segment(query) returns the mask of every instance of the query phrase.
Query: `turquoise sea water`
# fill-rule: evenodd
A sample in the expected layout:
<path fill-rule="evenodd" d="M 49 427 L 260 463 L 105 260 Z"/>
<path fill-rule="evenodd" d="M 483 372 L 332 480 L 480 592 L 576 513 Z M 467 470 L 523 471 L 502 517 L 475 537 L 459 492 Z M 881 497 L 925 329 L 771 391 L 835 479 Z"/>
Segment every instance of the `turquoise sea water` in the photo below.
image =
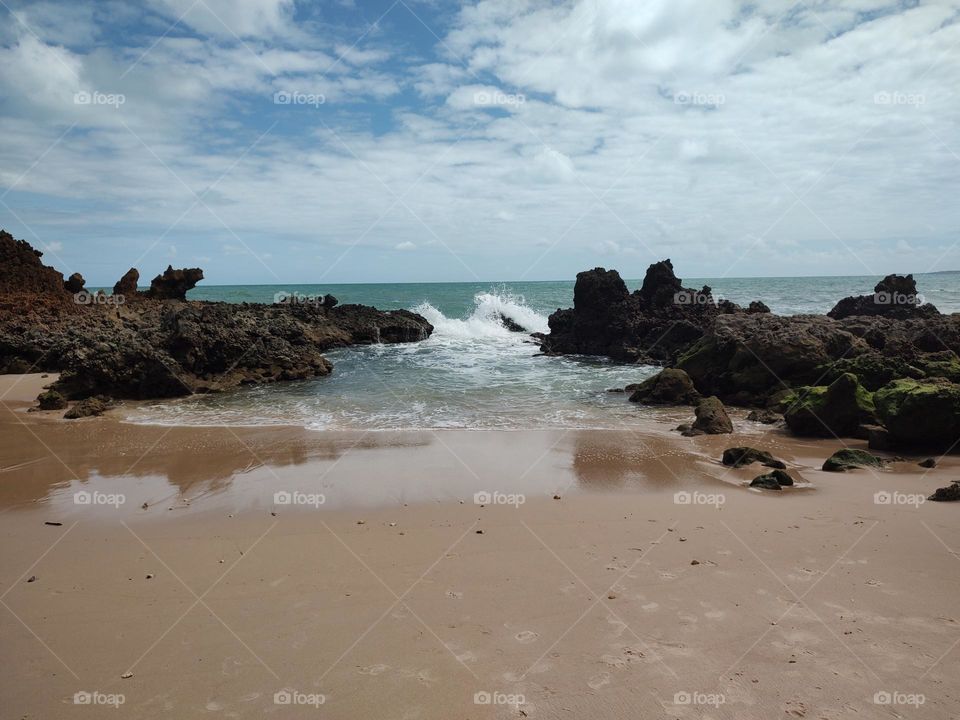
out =
<path fill-rule="evenodd" d="M 496 319 L 502 313 L 532 332 L 547 332 L 547 316 L 557 308 L 572 306 L 573 281 L 565 282 L 219 286 L 195 288 L 190 298 L 229 302 L 272 302 L 279 293 L 319 296 L 330 292 L 343 303 L 363 303 L 383 309 L 412 309 L 422 314 L 436 327 L 432 338 L 417 344 L 348 348 L 327 353 L 336 368 L 328 378 L 237 390 L 223 394 L 147 404 L 131 409 L 130 420 L 143 423 L 213 425 L 293 424 L 315 429 L 498 428 L 502 429 L 587 427 L 594 428 L 617 427 L 636 420 L 638 408 L 606 389 L 637 382 L 655 372 L 655 368 L 621 365 L 597 358 L 541 357 L 537 345 L 524 335 L 507 331 Z M 715 295 L 743 304 L 759 298 L 779 314 L 824 313 L 845 295 L 870 293 L 878 278 L 870 277 L 685 279 L 685 287 L 712 286 Z M 919 293 L 946 313 L 960 311 L 960 272 L 917 275 Z M 639 287 L 641 280 L 626 281 L 631 290 Z"/>

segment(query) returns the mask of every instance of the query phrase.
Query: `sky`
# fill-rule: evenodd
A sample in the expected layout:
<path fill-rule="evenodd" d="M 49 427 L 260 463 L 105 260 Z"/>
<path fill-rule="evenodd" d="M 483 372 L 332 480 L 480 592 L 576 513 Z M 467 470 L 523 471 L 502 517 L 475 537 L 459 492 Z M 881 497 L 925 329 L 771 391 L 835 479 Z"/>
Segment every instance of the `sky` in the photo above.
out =
<path fill-rule="evenodd" d="M 96 1 L 0 0 L 0 226 L 44 251 L 45 260 L 66 274 L 80 271 L 91 286 L 111 285 L 131 266 L 148 279 L 166 267 L 203 267 L 207 284 L 251 284 L 572 279 L 580 270 L 602 265 L 639 278 L 650 263 L 669 256 L 680 277 L 863 275 L 960 269 L 960 0 L 760 0 L 476 0 L 210 0 Z"/>

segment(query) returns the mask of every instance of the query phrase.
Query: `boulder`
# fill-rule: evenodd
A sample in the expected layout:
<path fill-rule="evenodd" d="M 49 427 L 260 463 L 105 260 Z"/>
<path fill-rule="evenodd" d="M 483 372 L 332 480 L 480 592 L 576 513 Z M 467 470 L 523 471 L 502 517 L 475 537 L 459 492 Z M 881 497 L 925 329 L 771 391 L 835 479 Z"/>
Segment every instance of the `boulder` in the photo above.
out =
<path fill-rule="evenodd" d="M 867 316 L 880 315 L 902 319 L 938 315 L 939 311 L 932 305 L 922 303 L 922 297 L 918 294 L 915 280 L 912 275 L 903 276 L 892 274 L 887 276 L 876 285 L 873 295 L 853 296 L 842 299 L 826 314 L 830 317 L 840 319 L 853 316 Z"/>
<path fill-rule="evenodd" d="M 698 434 L 728 434 L 733 432 L 733 425 L 722 402 L 716 396 L 711 396 L 700 401 L 696 407 L 695 412 L 696 417 L 690 432 Z"/>
<path fill-rule="evenodd" d="M 770 313 L 771 311 L 769 307 L 764 303 L 760 301 L 753 301 L 749 303 L 746 312 L 751 313 Z"/>
<path fill-rule="evenodd" d="M 876 392 L 874 398 L 877 414 L 895 443 L 923 446 L 943 446 L 960 439 L 960 386 L 940 377 L 922 380 L 902 379 L 893 381 Z"/>
<path fill-rule="evenodd" d="M 67 408 L 67 401 L 61 393 L 54 390 L 48 390 L 37 396 L 38 406 L 40 410 L 57 410 Z"/>
<path fill-rule="evenodd" d="M 726 449 L 723 453 L 722 460 L 722 465 L 738 468 L 743 467 L 759 461 L 764 466 L 783 470 L 786 469 L 786 464 L 777 459 L 767 451 L 745 446 Z"/>
<path fill-rule="evenodd" d="M 83 291 L 85 285 L 85 281 L 83 277 L 80 273 L 73 273 L 64 283 L 64 287 L 69 293 L 74 295 Z"/>
<path fill-rule="evenodd" d="M 960 501 L 960 483 L 955 481 L 950 485 L 936 490 L 927 500 L 938 502 L 956 502 Z"/>
<path fill-rule="evenodd" d="M 682 370 L 671 368 L 667 368 L 636 386 L 630 396 L 629 401 L 651 405 L 689 405 L 695 403 L 700 397 L 688 375 Z"/>
<path fill-rule="evenodd" d="M 136 296 L 138 289 L 139 273 L 136 268 L 130 268 L 113 287 L 113 294 L 117 296 L 122 296 L 127 300 L 131 300 Z"/>
<path fill-rule="evenodd" d="M 855 449 L 845 448 L 837 451 L 824 462 L 822 470 L 832 472 L 844 472 L 848 470 L 859 468 L 882 468 L 885 462 L 884 460 L 865 451 Z"/>
<path fill-rule="evenodd" d="M 828 386 L 801 387 L 782 400 L 781 405 L 784 409 L 784 419 L 789 429 L 797 435 L 827 437 L 855 436 L 861 425 L 875 420 L 872 394 L 861 386 L 856 376 L 846 372 Z"/>
<path fill-rule="evenodd" d="M 148 297 L 161 300 L 186 300 L 186 293 L 195 287 L 198 282 L 203 279 L 203 272 L 201 268 L 175 269 L 168 265 L 164 273 L 155 277 L 151 282 L 150 288 L 147 292 Z"/>
<path fill-rule="evenodd" d="M 891 449 L 894 444 L 887 429 L 879 425 L 866 425 L 862 427 L 866 432 L 869 449 L 885 451 Z"/>
<path fill-rule="evenodd" d="M 935 458 L 929 457 L 919 462 L 918 465 L 923 468 L 928 469 L 932 469 L 937 467 L 937 462 Z"/>
<path fill-rule="evenodd" d="M 109 407 L 108 403 L 102 399 L 97 397 L 92 397 L 82 400 L 77 403 L 66 412 L 63 417 L 66 419 L 78 419 L 86 417 L 97 416 L 102 415 Z"/>
<path fill-rule="evenodd" d="M 331 309 L 336 306 L 337 306 L 339 302 L 338 299 L 331 294 L 325 294 L 323 298 L 322 305 L 324 308 Z"/>
<path fill-rule="evenodd" d="M 768 473 L 758 476 L 751 481 L 750 486 L 765 489 L 779 490 L 784 486 L 792 486 L 794 482 L 791 476 L 783 470 L 775 469 Z"/>

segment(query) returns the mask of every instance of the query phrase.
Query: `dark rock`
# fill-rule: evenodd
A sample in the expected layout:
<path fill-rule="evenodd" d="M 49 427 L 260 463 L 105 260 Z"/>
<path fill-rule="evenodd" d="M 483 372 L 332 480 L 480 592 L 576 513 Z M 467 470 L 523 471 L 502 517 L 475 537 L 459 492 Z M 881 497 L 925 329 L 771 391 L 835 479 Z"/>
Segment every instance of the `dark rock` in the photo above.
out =
<path fill-rule="evenodd" d="M 67 401 L 62 394 L 54 390 L 48 390 L 37 396 L 38 405 L 40 410 L 57 410 L 67 408 Z"/>
<path fill-rule="evenodd" d="M 938 502 L 955 502 L 960 501 L 960 485 L 955 481 L 949 486 L 937 489 L 927 500 Z"/>
<path fill-rule="evenodd" d="M 749 412 L 746 419 L 752 422 L 756 422 L 764 424 L 776 424 L 782 417 L 782 416 L 770 410 L 764 409 L 757 410 L 753 410 Z"/>
<path fill-rule="evenodd" d="M 889 431 L 884 427 L 877 425 L 865 425 L 867 433 L 868 447 L 873 450 L 879 450 L 883 451 L 890 450 L 893 445 L 893 441 L 891 440 Z"/>
<path fill-rule="evenodd" d="M 751 313 L 770 313 L 771 311 L 769 307 L 764 303 L 760 301 L 753 301 L 749 303 L 746 312 Z"/>
<path fill-rule="evenodd" d="M 109 407 L 108 403 L 101 398 L 91 397 L 78 402 L 65 413 L 63 417 L 66 419 L 77 419 L 94 416 L 101 416 Z"/>
<path fill-rule="evenodd" d="M 733 432 L 733 425 L 721 401 L 713 396 L 701 400 L 698 404 L 695 411 L 696 417 L 691 429 L 706 434 L 727 434 Z"/>
<path fill-rule="evenodd" d="M 139 273 L 136 268 L 130 268 L 114 286 L 113 293 L 116 296 L 122 296 L 127 300 L 131 300 L 136 296 L 138 289 Z"/>
<path fill-rule="evenodd" d="M 14 239 L 10 233 L 0 229 L 0 300 L 5 296 L 17 296 L 23 294 L 41 295 L 51 301 L 66 304 L 70 302 L 70 298 L 64 286 L 63 276 L 53 268 L 44 265 L 41 261 L 43 253 L 35 249 L 26 241 Z"/>
<path fill-rule="evenodd" d="M 824 471 L 837 472 L 842 472 L 853 469 L 860 468 L 880 468 L 884 466 L 884 460 L 865 451 L 847 448 L 835 452 L 832 456 L 825 461 L 822 468 Z"/>
<path fill-rule="evenodd" d="M 339 302 L 337 298 L 330 294 L 325 294 L 322 302 L 322 306 L 326 308 L 331 309 L 339 304 Z"/>
<path fill-rule="evenodd" d="M 203 279 L 203 271 L 199 268 L 180 269 L 174 270 L 171 265 L 163 273 L 155 277 L 151 282 L 147 295 L 155 299 L 164 300 L 185 300 L 187 292 L 195 287 L 198 282 Z"/>
<path fill-rule="evenodd" d="M 932 469 L 937 467 L 937 462 L 935 458 L 930 457 L 925 459 L 918 463 L 919 466 L 923 468 Z"/>
<path fill-rule="evenodd" d="M 782 401 L 781 406 L 785 408 L 784 419 L 789 429 L 797 435 L 826 437 L 854 436 L 861 424 L 875 421 L 872 395 L 860 385 L 856 375 L 848 373 L 841 376 L 828 386 L 801 387 Z"/>
<path fill-rule="evenodd" d="M 688 375 L 684 371 L 672 368 L 667 368 L 636 386 L 628 400 L 650 405 L 660 404 L 677 405 L 688 405 L 697 402 L 700 397 Z"/>
<path fill-rule="evenodd" d="M 85 281 L 83 277 L 80 273 L 73 273 L 64 283 L 65 290 L 71 294 L 76 294 L 84 291 Z"/>
<path fill-rule="evenodd" d="M 750 486 L 766 489 L 780 490 L 782 486 L 792 486 L 794 482 L 791 476 L 783 470 L 776 469 L 768 473 L 758 476 L 751 481 Z"/>
<path fill-rule="evenodd" d="M 759 461 L 764 466 L 783 470 L 786 469 L 786 464 L 777 459 L 767 451 L 744 446 L 725 449 L 723 453 L 722 460 L 722 465 L 738 468 L 743 467 Z"/>
<path fill-rule="evenodd" d="M 925 317 L 939 314 L 938 310 L 930 304 L 921 304 L 922 299 L 917 292 L 916 283 L 912 275 L 902 276 L 893 274 L 887 276 L 876 285 L 872 295 L 846 297 L 838 302 L 836 306 L 827 313 L 829 317 L 840 319 L 853 316 L 866 316 L 881 315 L 900 318 Z"/>
<path fill-rule="evenodd" d="M 922 380 L 902 379 L 893 381 L 876 392 L 874 396 L 877 414 L 895 442 L 920 446 L 939 446 L 949 444 L 960 438 L 960 386 L 940 377 Z"/>
<path fill-rule="evenodd" d="M 498 313 L 496 316 L 497 321 L 507 329 L 512 332 L 523 333 L 528 332 L 528 330 L 518 323 L 505 315 Z"/>

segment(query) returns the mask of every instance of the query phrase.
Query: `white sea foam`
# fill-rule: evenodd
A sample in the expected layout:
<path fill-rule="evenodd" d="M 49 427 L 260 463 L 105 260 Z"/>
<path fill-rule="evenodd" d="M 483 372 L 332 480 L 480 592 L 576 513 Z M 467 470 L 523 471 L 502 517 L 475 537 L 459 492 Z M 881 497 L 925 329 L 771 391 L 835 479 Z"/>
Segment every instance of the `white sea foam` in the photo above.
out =
<path fill-rule="evenodd" d="M 508 339 L 518 335 L 508 330 L 501 321 L 501 317 L 506 317 L 529 332 L 549 332 L 547 318 L 529 307 L 521 296 L 517 296 L 504 292 L 485 292 L 474 295 L 474 309 L 471 315 L 465 319 L 449 318 L 428 302 L 422 303 L 413 310 L 424 316 L 435 328 L 434 335 L 439 338 L 452 338 L 475 339 L 493 338 Z"/>

